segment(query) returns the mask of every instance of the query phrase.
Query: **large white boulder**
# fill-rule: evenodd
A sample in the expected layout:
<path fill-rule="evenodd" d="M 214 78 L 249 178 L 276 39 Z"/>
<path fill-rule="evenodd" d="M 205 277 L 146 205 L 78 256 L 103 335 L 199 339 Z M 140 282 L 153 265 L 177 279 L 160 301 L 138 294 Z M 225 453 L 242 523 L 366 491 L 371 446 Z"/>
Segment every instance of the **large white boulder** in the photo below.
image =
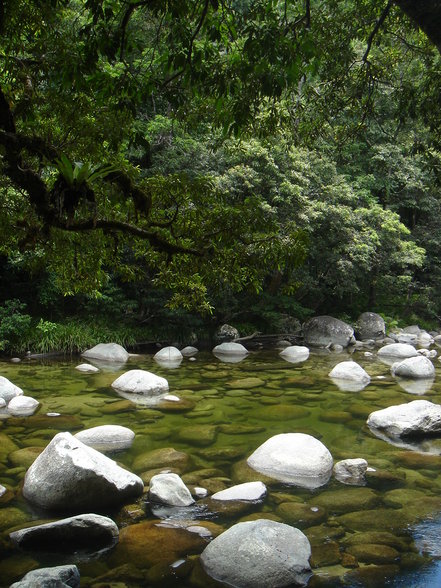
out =
<path fill-rule="evenodd" d="M 213 349 L 213 354 L 237 355 L 244 355 L 248 354 L 248 351 L 242 344 L 233 342 L 226 342 L 216 345 Z"/>
<path fill-rule="evenodd" d="M 101 425 L 78 432 L 74 436 L 86 445 L 100 451 L 115 451 L 130 448 L 134 440 L 135 434 L 132 430 L 126 427 L 118 425 Z"/>
<path fill-rule="evenodd" d="M 391 367 L 391 371 L 393 375 L 405 378 L 416 379 L 429 379 L 435 377 L 435 369 L 433 364 L 430 359 L 419 354 L 417 355 L 419 356 L 407 358 L 399 362 L 395 362 Z"/>
<path fill-rule="evenodd" d="M 154 355 L 154 359 L 160 362 L 172 361 L 170 362 L 182 361 L 183 356 L 180 350 L 173 346 L 168 346 L 161 349 Z"/>
<path fill-rule="evenodd" d="M 370 428 L 379 430 L 390 436 L 396 437 L 433 435 L 441 432 L 441 405 L 425 400 L 416 400 L 406 404 L 397 405 L 373 412 L 368 417 L 367 424 Z"/>
<path fill-rule="evenodd" d="M 333 459 L 329 451 L 320 441 L 309 435 L 301 433 L 288 433 L 273 436 L 256 449 L 246 462 L 254 470 L 280 481 L 311 489 L 319 487 L 327 483 L 332 473 Z"/>
<path fill-rule="evenodd" d="M 281 351 L 279 354 L 282 358 L 289 362 L 294 363 L 298 363 L 307 360 L 309 356 L 310 351 L 309 351 L 308 347 L 302 346 L 290 345 Z"/>
<path fill-rule="evenodd" d="M 189 490 L 182 480 L 177 474 L 171 473 L 156 474 L 150 479 L 149 495 L 150 501 L 173 506 L 189 506 L 195 502 Z"/>
<path fill-rule="evenodd" d="M 232 500 L 251 501 L 256 501 L 261 500 L 267 495 L 267 488 L 262 482 L 258 481 L 250 482 L 239 484 L 213 494 L 211 498 L 215 500 L 221 500 L 228 501 Z"/>
<path fill-rule="evenodd" d="M 168 381 L 164 378 L 147 371 L 139 369 L 133 369 L 123 374 L 112 383 L 112 387 L 120 391 L 132 394 L 139 394 L 151 396 L 156 396 L 168 392 L 169 388 Z"/>
<path fill-rule="evenodd" d="M 238 588 L 275 588 L 287 586 L 306 586 L 311 575 L 309 560 L 311 555 L 311 549 L 308 539 L 301 531 L 291 526 L 269 520 L 260 519 L 255 521 L 237 523 L 209 543 L 201 555 L 200 560 L 204 569 L 209 576 L 226 585 Z"/>
<path fill-rule="evenodd" d="M 303 326 L 304 341 L 307 346 L 324 347 L 331 345 L 340 345 L 346 347 L 355 341 L 353 328 L 349 325 L 338 319 L 328 316 L 318 316 L 308 320 Z"/>
<path fill-rule="evenodd" d="M 19 581 L 12 584 L 9 588 L 76 588 L 80 586 L 80 575 L 77 566 L 73 564 L 68 564 L 60 566 L 36 569 L 29 572 Z"/>
<path fill-rule="evenodd" d="M 81 355 L 85 358 L 90 359 L 94 359 L 103 361 L 116 362 L 126 362 L 130 356 L 128 352 L 120 345 L 116 343 L 101 343 L 86 351 Z"/>
<path fill-rule="evenodd" d="M 370 376 L 359 364 L 354 361 L 344 361 L 339 363 L 333 368 L 329 374 L 330 378 L 337 379 L 349 380 L 359 382 L 366 384 L 370 382 Z"/>
<path fill-rule="evenodd" d="M 70 434 L 66 432 L 57 434 L 29 468 L 24 479 L 23 495 L 26 499 L 42 508 L 50 510 L 62 510 L 81 511 L 114 506 L 142 494 L 144 485 L 141 478 L 117 465 L 114 461 L 92 448 L 87 446 Z"/>
<path fill-rule="evenodd" d="M 11 382 L 6 378 L 0 375 L 0 398 L 4 399 L 7 405 L 11 399 L 16 396 L 23 395 L 23 390 Z"/>
<path fill-rule="evenodd" d="M 13 416 L 30 416 L 36 411 L 40 404 L 37 400 L 33 398 L 28 396 L 20 395 L 12 398 L 9 402 L 7 408 L 8 412 Z"/>
<path fill-rule="evenodd" d="M 405 343 L 393 343 L 384 346 L 380 348 L 377 352 L 378 356 L 403 358 L 412 357 L 416 357 L 418 354 L 416 349 L 412 345 Z"/>
<path fill-rule="evenodd" d="M 82 549 L 95 550 L 111 547 L 118 542 L 119 532 L 118 527 L 112 519 L 101 515 L 93 514 L 83 514 L 14 531 L 9 535 L 12 543 L 24 549 L 40 550 L 53 548 L 57 551 L 77 551 Z"/>

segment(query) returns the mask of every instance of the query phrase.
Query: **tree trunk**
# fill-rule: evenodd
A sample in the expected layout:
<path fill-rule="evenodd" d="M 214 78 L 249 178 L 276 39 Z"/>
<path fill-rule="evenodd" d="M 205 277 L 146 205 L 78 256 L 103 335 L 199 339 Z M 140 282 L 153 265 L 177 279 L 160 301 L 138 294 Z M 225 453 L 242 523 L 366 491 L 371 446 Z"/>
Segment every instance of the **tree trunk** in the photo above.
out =
<path fill-rule="evenodd" d="M 395 0 L 396 4 L 414 21 L 435 45 L 441 53 L 441 0 Z"/>

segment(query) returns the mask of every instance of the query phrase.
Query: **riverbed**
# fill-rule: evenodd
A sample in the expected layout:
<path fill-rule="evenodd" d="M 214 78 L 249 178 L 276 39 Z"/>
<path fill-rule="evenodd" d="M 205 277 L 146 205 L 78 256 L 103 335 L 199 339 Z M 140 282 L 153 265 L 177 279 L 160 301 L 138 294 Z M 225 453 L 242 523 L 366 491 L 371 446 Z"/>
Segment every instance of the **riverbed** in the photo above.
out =
<path fill-rule="evenodd" d="M 425 588 L 437 586 L 439 552 L 430 545 L 430 530 L 437 535 L 441 510 L 441 440 L 417 447 L 397 446 L 375 436 L 366 426 L 367 415 L 376 410 L 422 398 L 441 404 L 440 363 L 435 359 L 436 379 L 429 383 L 398 381 L 376 354 L 313 352 L 303 363 L 293 364 L 280 358 L 277 351 L 253 352 L 238 363 L 225 362 L 208 353 L 198 354 L 193 362 L 185 358 L 177 368 L 159 364 L 149 355 L 131 357 L 125 365 L 100 364 L 98 373 L 82 373 L 74 369 L 81 359 L 1 361 L 0 373 L 42 404 L 34 416 L 0 419 L 0 483 L 8 488 L 7 500 L 0 501 L 0 586 L 8 586 L 33 568 L 76 562 L 81 574 L 81 586 L 161 586 L 204 587 L 212 585 L 199 564 L 199 555 L 209 540 L 239 521 L 268 518 L 301 528 L 311 543 L 313 576 L 307 586 L 407 586 L 418 587 L 423 576 Z M 116 548 L 100 553 L 79 552 L 72 554 L 20 551 L 9 542 L 8 534 L 13 529 L 60 516 L 38 510 L 24 500 L 20 490 L 27 468 L 58 431 L 73 432 L 103 424 L 116 424 L 131 428 L 136 434 L 132 448 L 110 455 L 120 464 L 143 478 L 146 488 L 152 475 L 165 470 L 178 473 L 190 489 L 203 486 L 210 494 L 242 482 L 262 479 L 246 465 L 246 458 L 267 439 L 279 433 L 302 432 L 316 437 L 329 449 L 335 461 L 358 457 L 366 459 L 369 465 L 365 485 L 346 485 L 332 478 L 324 487 L 309 490 L 264 479 L 269 491 L 263 502 L 217 506 L 208 499 L 200 499 L 188 510 L 160 508 L 149 503 L 147 495 L 114 511 L 104 512 L 119 524 L 121 538 Z M 168 379 L 170 392 L 182 400 L 157 406 L 140 404 L 118 394 L 110 384 L 126 370 L 144 369 Z M 342 389 L 327 375 L 336 364 L 352 357 L 371 375 L 371 382 L 360 391 Z"/>

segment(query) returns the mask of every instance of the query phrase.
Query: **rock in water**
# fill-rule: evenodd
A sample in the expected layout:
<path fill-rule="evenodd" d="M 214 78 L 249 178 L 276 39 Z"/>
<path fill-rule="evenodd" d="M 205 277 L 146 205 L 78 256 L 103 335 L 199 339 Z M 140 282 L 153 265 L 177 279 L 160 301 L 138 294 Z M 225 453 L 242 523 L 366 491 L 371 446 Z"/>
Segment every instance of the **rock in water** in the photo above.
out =
<path fill-rule="evenodd" d="M 311 575 L 311 569 L 309 563 L 311 552 L 309 541 L 301 531 L 288 525 L 268 520 L 260 519 L 256 521 L 238 523 L 217 537 L 204 549 L 200 559 L 203 567 L 209 576 L 216 580 L 237 588 L 275 588 L 294 585 L 299 586 L 306 586 Z"/>
<path fill-rule="evenodd" d="M 169 388 L 168 381 L 164 378 L 147 371 L 139 369 L 133 369 L 123 374 L 112 383 L 112 387 L 123 392 L 134 394 L 139 394 L 149 396 L 157 396 L 168 392 Z"/>
<path fill-rule="evenodd" d="M 80 575 L 77 566 L 73 564 L 47 568 L 42 568 L 28 572 L 20 581 L 11 585 L 10 588 L 76 588 L 80 586 Z"/>
<path fill-rule="evenodd" d="M 368 417 L 367 424 L 370 428 L 380 430 L 393 437 L 420 436 L 438 434 L 441 432 L 441 405 L 424 400 L 416 400 L 406 404 L 397 405 L 373 412 Z"/>
<path fill-rule="evenodd" d="M 329 374 L 330 377 L 336 379 L 341 379 L 355 381 L 367 384 L 370 380 L 370 376 L 359 364 L 354 361 L 343 361 L 338 364 L 333 368 Z"/>
<path fill-rule="evenodd" d="M 180 350 L 173 346 L 169 346 L 161 349 L 154 355 L 154 359 L 161 361 L 180 361 L 184 358 Z"/>
<path fill-rule="evenodd" d="M 254 451 L 247 461 L 248 465 L 254 470 L 280 481 L 311 489 L 319 487 L 327 483 L 332 473 L 333 463 L 332 456 L 328 450 L 320 441 L 309 435 L 301 433 L 287 433 L 273 436 Z"/>
<path fill-rule="evenodd" d="M 410 357 L 398 362 L 394 363 L 391 369 L 392 375 L 413 379 L 422 379 L 433 378 L 435 375 L 435 369 L 433 364 L 429 358 L 419 355 L 416 357 Z"/>
<path fill-rule="evenodd" d="M 74 552 L 82 549 L 95 550 L 113 546 L 118 540 L 119 533 L 117 525 L 110 518 L 95 514 L 83 514 L 48 523 L 22 529 L 10 533 L 11 542 L 23 549 L 63 552 Z"/>
<path fill-rule="evenodd" d="M 405 343 L 393 343 L 384 346 L 379 349 L 377 353 L 379 357 L 395 357 L 399 358 L 416 357 L 418 354 L 416 350 L 412 345 Z"/>
<path fill-rule="evenodd" d="M 191 493 L 182 480 L 177 474 L 171 473 L 156 474 L 151 478 L 150 482 L 149 497 L 152 502 L 156 502 L 173 506 L 189 506 L 194 503 Z"/>
<path fill-rule="evenodd" d="M 23 395 L 23 390 L 11 382 L 6 378 L 0 375 L 0 398 L 4 399 L 6 404 L 8 404 L 12 398 L 18 396 Z"/>
<path fill-rule="evenodd" d="M 23 495 L 29 501 L 45 509 L 60 511 L 89 511 L 94 509 L 117 505 L 126 500 L 141 495 L 143 490 L 142 479 L 117 465 L 114 461 L 84 444 L 69 433 L 58 433 L 26 472 L 23 488 Z"/>
<path fill-rule="evenodd" d="M 338 319 L 328 316 L 319 316 L 309 319 L 303 326 L 304 339 L 307 346 L 326 347 L 333 344 L 347 347 L 350 343 L 354 342 L 354 331 L 351 326 Z"/>
<path fill-rule="evenodd" d="M 129 354 L 121 345 L 114 343 L 101 343 L 88 350 L 83 353 L 82 352 L 82 356 L 88 359 L 95 359 L 105 361 L 114 362 L 112 361 L 121 362 L 125 362 L 129 359 Z"/>
<path fill-rule="evenodd" d="M 75 434 L 76 438 L 86 445 L 100 451 L 115 451 L 129 448 L 132 444 L 135 436 L 135 433 L 129 428 L 118 425 L 103 425 L 84 430 Z"/>

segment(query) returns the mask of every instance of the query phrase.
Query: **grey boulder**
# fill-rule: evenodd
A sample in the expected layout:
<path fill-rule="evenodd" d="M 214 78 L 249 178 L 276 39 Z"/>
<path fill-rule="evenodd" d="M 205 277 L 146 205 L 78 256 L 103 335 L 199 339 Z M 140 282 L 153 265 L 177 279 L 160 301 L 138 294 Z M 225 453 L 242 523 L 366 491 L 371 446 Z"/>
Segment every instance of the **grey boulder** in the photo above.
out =
<path fill-rule="evenodd" d="M 214 337 L 216 342 L 218 343 L 229 342 L 240 337 L 239 331 L 233 326 L 226 324 L 222 324 L 217 330 Z"/>
<path fill-rule="evenodd" d="M 150 396 L 157 396 L 168 392 L 169 388 L 168 381 L 164 378 L 145 370 L 137 369 L 133 369 L 123 374 L 112 383 L 112 387 L 119 391 L 132 394 L 136 394 Z"/>
<path fill-rule="evenodd" d="M 8 412 L 13 416 L 30 416 L 36 411 L 40 404 L 37 400 L 33 398 L 28 396 L 20 395 L 12 398 L 9 402 L 7 408 Z"/>
<path fill-rule="evenodd" d="M 182 480 L 177 474 L 171 473 L 161 473 L 153 476 L 150 481 L 149 496 L 150 500 L 153 502 L 164 504 L 171 506 L 189 506 L 195 502 L 189 490 Z"/>
<path fill-rule="evenodd" d="M 80 575 L 77 566 L 72 564 L 54 567 L 42 568 L 30 571 L 19 581 L 11 585 L 10 588 L 76 588 L 80 586 Z"/>
<path fill-rule="evenodd" d="M 354 342 L 354 331 L 352 327 L 346 323 L 340 320 L 330 316 L 318 316 L 308 320 L 303 326 L 304 341 L 307 346 L 326 347 L 333 344 L 345 347 Z"/>
<path fill-rule="evenodd" d="M 308 539 L 300 530 L 285 524 L 263 519 L 254 521 L 238 523 L 214 539 L 204 550 L 200 558 L 201 564 L 208 575 L 216 580 L 238 588 L 275 588 L 287 586 L 306 586 L 311 575 L 309 560 L 311 555 L 311 549 Z"/>
<path fill-rule="evenodd" d="M 134 440 L 135 434 L 132 430 L 126 427 L 118 425 L 102 425 L 78 432 L 74 436 L 86 445 L 100 451 L 115 451 L 130 448 Z"/>
<path fill-rule="evenodd" d="M 369 463 L 364 458 L 353 458 L 342 460 L 336 463 L 333 470 L 335 478 L 343 484 L 352 485 L 365 485 L 365 474 Z"/>
<path fill-rule="evenodd" d="M 12 398 L 17 397 L 15 396 L 23 395 L 23 390 L 11 382 L 6 378 L 0 375 L 0 398 L 4 399 L 6 404 L 8 404 Z"/>
<path fill-rule="evenodd" d="M 359 317 L 355 325 L 355 335 L 357 339 L 361 341 L 370 340 L 377 340 L 385 337 L 386 331 L 384 319 L 378 314 L 371 312 L 364 312 Z"/>
<path fill-rule="evenodd" d="M 116 362 L 126 362 L 130 356 L 128 352 L 120 345 L 116 343 L 101 343 L 88 350 L 82 353 L 82 357 L 89 359 L 94 359 L 103 361 Z"/>
<path fill-rule="evenodd" d="M 111 547 L 118 542 L 119 533 L 117 525 L 110 518 L 95 514 L 83 514 L 48 523 L 22 529 L 13 532 L 9 535 L 12 542 L 20 548 L 39 551 L 74 552 L 78 550 L 100 550 Z"/>
<path fill-rule="evenodd" d="M 403 378 L 418 379 L 429 379 L 435 377 L 435 369 L 431 360 L 424 356 L 417 354 L 419 356 L 407 358 L 399 362 L 395 362 L 392 366 L 391 369 L 392 374 Z"/>
<path fill-rule="evenodd" d="M 420 436 L 438 434 L 441 432 L 441 405 L 435 404 L 426 400 L 416 400 L 409 403 L 393 406 L 373 412 L 368 416 L 367 425 L 372 429 L 377 430 L 393 437 Z"/>
<path fill-rule="evenodd" d="M 333 459 L 329 451 L 320 441 L 309 435 L 301 433 L 288 433 L 273 436 L 256 449 L 247 461 L 248 465 L 258 472 L 280 481 L 311 489 L 317 488 L 327 483 L 332 473 Z"/>
<path fill-rule="evenodd" d="M 58 433 L 29 468 L 24 479 L 23 496 L 31 502 L 45 509 L 57 511 L 89 511 L 93 509 L 119 505 L 126 500 L 139 496 L 143 491 L 143 483 L 141 478 L 117 465 L 114 461 L 92 448 L 84 444 L 69 433 Z"/>
<path fill-rule="evenodd" d="M 329 374 L 330 378 L 337 379 L 350 380 L 366 384 L 370 382 L 370 376 L 359 364 L 354 361 L 344 361 L 339 363 L 333 368 Z"/>
<path fill-rule="evenodd" d="M 411 345 L 407 343 L 394 343 L 383 346 L 379 349 L 377 353 L 379 357 L 395 357 L 399 358 L 416 357 L 418 354 L 416 349 Z"/>
<path fill-rule="evenodd" d="M 310 352 L 308 348 L 305 346 L 290 345 L 282 350 L 279 354 L 282 358 L 291 363 L 299 363 L 307 360 Z"/>

